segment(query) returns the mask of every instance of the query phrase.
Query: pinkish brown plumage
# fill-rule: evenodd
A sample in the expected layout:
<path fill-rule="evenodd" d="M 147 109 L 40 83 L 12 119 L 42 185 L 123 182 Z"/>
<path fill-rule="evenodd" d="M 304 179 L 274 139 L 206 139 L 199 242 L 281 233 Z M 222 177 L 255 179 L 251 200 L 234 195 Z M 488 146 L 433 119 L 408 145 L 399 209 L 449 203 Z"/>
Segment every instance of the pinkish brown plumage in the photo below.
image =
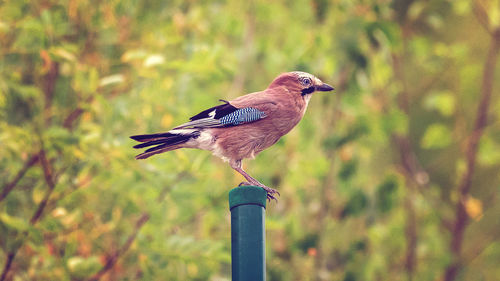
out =
<path fill-rule="evenodd" d="M 290 72 L 279 75 L 266 90 L 245 95 L 206 110 L 190 118 L 190 122 L 185 123 L 165 133 L 131 136 L 132 139 L 143 142 L 133 147 L 137 148 L 152 147 L 135 157 L 139 159 L 144 159 L 156 154 L 181 148 L 196 148 L 210 151 L 215 155 L 230 163 L 231 167 L 244 176 L 247 181 L 242 183 L 259 186 L 267 190 L 269 199 L 275 199 L 276 190 L 266 186 L 247 174 L 242 168 L 241 160 L 248 158 L 253 158 L 260 152 L 274 144 L 284 135 L 294 128 L 302 118 L 307 108 L 308 103 L 314 91 L 330 91 L 334 89 L 312 75 L 304 72 Z"/>

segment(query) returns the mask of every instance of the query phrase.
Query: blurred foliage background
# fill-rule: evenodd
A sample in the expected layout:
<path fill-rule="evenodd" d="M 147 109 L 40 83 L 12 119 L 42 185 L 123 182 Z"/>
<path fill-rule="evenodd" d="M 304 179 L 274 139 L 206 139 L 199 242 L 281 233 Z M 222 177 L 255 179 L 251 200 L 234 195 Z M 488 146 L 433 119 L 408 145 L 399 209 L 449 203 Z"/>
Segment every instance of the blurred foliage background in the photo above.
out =
<path fill-rule="evenodd" d="M 267 280 L 497 280 L 500 275 L 500 153 L 499 92 L 500 4 L 498 0 L 365 0 L 185 1 L 118 0 L 104 1 L 69 0 L 2 0 L 0 10 L 0 280 L 230 280 L 230 224 L 227 198 L 229 190 L 243 180 L 230 167 L 207 152 L 190 150 L 177 151 L 137 162 L 129 135 L 164 131 L 222 100 L 263 89 L 281 72 L 296 70 L 311 72 L 337 88 L 335 94 L 315 94 L 304 119 L 292 132 L 254 160 L 244 162 L 251 174 L 281 192 L 280 201 L 267 207 Z"/>

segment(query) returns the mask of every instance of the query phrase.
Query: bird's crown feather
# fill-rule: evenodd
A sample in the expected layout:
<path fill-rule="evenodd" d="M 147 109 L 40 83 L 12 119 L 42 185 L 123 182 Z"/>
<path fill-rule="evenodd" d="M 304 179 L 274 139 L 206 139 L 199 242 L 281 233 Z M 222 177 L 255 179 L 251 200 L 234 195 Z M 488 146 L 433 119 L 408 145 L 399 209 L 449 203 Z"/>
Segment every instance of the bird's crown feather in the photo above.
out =
<path fill-rule="evenodd" d="M 293 89 L 300 91 L 301 89 L 312 87 L 317 78 L 313 75 L 309 73 L 298 71 L 289 72 L 283 73 L 276 78 L 274 80 L 268 88 L 279 87 L 283 86 L 290 90 Z"/>

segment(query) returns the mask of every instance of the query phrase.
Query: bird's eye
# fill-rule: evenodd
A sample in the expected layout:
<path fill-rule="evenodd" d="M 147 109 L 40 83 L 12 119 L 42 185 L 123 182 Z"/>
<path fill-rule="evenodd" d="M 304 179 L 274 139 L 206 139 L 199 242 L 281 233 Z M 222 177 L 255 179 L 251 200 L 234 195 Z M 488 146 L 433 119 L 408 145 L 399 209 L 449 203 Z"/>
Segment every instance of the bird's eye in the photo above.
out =
<path fill-rule="evenodd" d="M 302 78 L 301 81 L 302 85 L 306 86 L 306 87 L 310 86 L 312 82 L 310 78 L 306 77 Z"/>

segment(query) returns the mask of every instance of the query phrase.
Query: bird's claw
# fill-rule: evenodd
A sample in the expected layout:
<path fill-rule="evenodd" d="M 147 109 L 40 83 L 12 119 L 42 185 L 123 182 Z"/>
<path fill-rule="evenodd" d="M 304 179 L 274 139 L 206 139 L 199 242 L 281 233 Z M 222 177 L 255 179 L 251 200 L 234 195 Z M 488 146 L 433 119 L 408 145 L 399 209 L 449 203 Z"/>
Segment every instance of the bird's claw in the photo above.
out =
<path fill-rule="evenodd" d="M 267 199 L 270 203 L 271 200 L 275 200 L 275 202 L 278 202 L 277 198 L 272 195 L 273 194 L 267 193 Z"/>
<path fill-rule="evenodd" d="M 267 193 L 267 198 L 269 202 L 272 200 L 278 201 L 276 197 L 275 198 L 276 193 L 279 197 L 280 195 L 280 193 L 275 189 L 271 188 L 259 183 L 258 187 L 259 186 L 264 189 Z"/>
<path fill-rule="evenodd" d="M 270 202 L 272 200 L 278 201 L 275 195 L 276 193 L 279 197 L 280 195 L 280 193 L 275 189 L 268 187 L 261 183 L 260 182 L 252 183 L 244 181 L 245 182 L 241 182 L 238 186 L 247 185 L 253 185 L 258 186 L 264 189 L 267 193 L 267 200 Z"/>

